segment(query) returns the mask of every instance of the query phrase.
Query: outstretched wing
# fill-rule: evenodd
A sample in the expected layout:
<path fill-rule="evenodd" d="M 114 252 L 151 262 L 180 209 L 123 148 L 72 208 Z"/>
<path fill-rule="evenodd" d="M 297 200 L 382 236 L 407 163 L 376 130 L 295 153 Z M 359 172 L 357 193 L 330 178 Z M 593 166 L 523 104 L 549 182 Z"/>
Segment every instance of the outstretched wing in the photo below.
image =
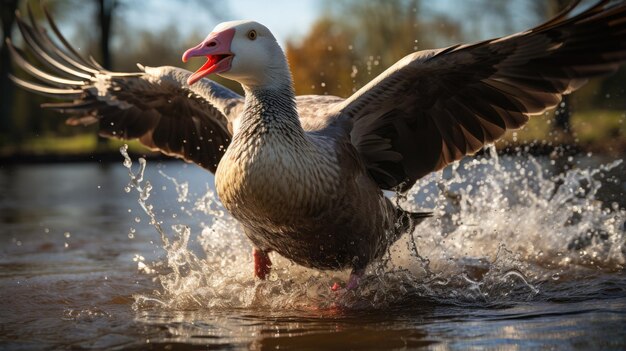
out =
<path fill-rule="evenodd" d="M 338 106 L 338 114 L 353 121 L 351 140 L 366 162 L 371 175 L 383 189 L 407 190 L 421 177 L 478 150 L 501 137 L 507 129 L 519 128 L 526 123 L 530 115 L 539 114 L 559 103 L 562 95 L 570 93 L 585 83 L 587 78 L 614 72 L 626 58 L 626 2 L 602 1 L 573 17 L 567 18 L 578 2 L 576 1 L 552 20 L 531 30 L 506 37 L 468 45 L 457 45 L 445 49 L 417 52 L 404 58 Z"/>
<path fill-rule="evenodd" d="M 18 25 L 28 49 L 42 66 L 46 66 L 47 71 L 26 60 L 23 53 L 8 42 L 14 62 L 38 82 L 27 81 L 13 76 L 12 80 L 18 85 L 34 93 L 69 101 L 44 104 L 43 107 L 54 109 L 71 115 L 66 122 L 71 125 L 99 123 L 101 135 L 122 139 L 136 139 L 149 148 L 193 162 L 213 172 L 230 142 L 233 121 L 237 118 L 243 107 L 243 97 L 206 78 L 190 88 L 185 81 L 191 72 L 175 67 L 139 67 L 144 71 L 137 73 L 118 73 L 105 70 L 92 59 L 86 60 L 73 49 L 61 34 L 46 11 L 51 27 L 64 48 L 54 42 L 30 15 L 30 25 L 18 17 Z"/>

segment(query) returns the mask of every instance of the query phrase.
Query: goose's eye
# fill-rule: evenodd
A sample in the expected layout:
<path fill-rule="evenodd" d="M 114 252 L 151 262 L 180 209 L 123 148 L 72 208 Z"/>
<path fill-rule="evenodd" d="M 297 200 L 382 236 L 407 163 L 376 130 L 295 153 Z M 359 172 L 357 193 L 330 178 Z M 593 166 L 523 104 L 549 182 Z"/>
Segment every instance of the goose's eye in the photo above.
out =
<path fill-rule="evenodd" d="M 250 30 L 247 35 L 247 37 L 251 40 L 255 40 L 257 37 L 257 32 L 254 30 Z"/>

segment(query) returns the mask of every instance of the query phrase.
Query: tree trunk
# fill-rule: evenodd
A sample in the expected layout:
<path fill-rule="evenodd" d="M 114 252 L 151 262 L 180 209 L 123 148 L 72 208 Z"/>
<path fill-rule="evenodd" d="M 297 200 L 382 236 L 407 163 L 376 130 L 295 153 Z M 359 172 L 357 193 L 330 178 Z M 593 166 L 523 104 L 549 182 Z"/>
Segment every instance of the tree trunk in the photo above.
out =
<path fill-rule="evenodd" d="M 110 46 L 111 28 L 113 12 L 117 6 L 117 0 L 98 0 L 98 20 L 100 27 L 100 48 L 102 59 L 102 66 L 107 69 L 112 69 L 112 62 L 110 50 Z"/>
<path fill-rule="evenodd" d="M 110 49 L 111 28 L 113 13 L 118 4 L 117 0 L 98 0 L 98 12 L 97 16 L 100 27 L 100 49 L 102 64 L 103 67 L 110 70 L 112 69 L 112 61 Z M 99 149 L 105 148 L 109 140 L 99 135 L 97 144 Z"/>
<path fill-rule="evenodd" d="M 12 71 L 10 55 L 8 48 L 6 44 L 6 40 L 11 37 L 12 29 L 15 22 L 15 13 L 18 4 L 18 0 L 0 0 L 1 7 L 0 12 L 2 23 L 3 37 L 0 50 L 0 137 L 0 141 L 5 138 L 14 140 L 12 112 L 14 92 L 14 86 L 10 80 L 9 75 Z"/>

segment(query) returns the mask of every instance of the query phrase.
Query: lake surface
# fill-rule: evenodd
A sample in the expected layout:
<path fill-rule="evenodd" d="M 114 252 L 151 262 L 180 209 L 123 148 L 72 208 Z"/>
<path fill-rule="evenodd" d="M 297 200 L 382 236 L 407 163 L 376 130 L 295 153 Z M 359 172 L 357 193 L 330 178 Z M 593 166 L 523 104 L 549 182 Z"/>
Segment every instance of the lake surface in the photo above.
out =
<path fill-rule="evenodd" d="M 614 161 L 585 156 L 571 160 L 575 168 L 561 177 L 553 175 L 558 164 L 543 158 L 485 156 L 423 179 L 401 203 L 406 209 L 434 209 L 435 216 L 395 244 L 384 259 L 370 267 L 360 287 L 355 292 L 331 292 L 332 283 L 345 281 L 349 272 L 319 272 L 298 267 L 277 256 L 269 280 L 262 282 L 253 279 L 250 247 L 237 224 L 226 214 L 213 193 L 213 176 L 196 167 L 178 162 L 148 163 L 142 180 L 135 159 L 131 176 L 124 164 L 92 164 L 0 166 L 0 349 L 312 349 L 597 349 L 626 350 L 625 200 L 626 172 L 623 163 L 603 166 Z"/>

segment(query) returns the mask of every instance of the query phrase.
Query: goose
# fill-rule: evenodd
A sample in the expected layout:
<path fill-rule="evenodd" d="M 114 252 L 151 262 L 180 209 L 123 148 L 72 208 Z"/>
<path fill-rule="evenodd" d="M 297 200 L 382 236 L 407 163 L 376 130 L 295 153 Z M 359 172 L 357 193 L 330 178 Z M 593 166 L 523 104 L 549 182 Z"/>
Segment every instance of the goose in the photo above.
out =
<path fill-rule="evenodd" d="M 355 289 L 369 264 L 382 256 L 401 235 L 412 230 L 432 213 L 405 211 L 384 195 L 383 190 L 405 193 L 420 179 L 498 140 L 508 130 L 520 128 L 532 117 L 558 105 L 563 95 L 580 88 L 589 78 L 614 72 L 626 58 L 626 3 L 601 1 L 573 16 L 576 0 L 554 18 L 530 30 L 491 40 L 408 54 L 350 97 L 318 96 L 296 96 L 286 56 L 269 29 L 256 21 L 235 21 L 218 24 L 202 42 L 182 54 L 182 61 L 204 56 L 206 63 L 194 73 L 175 67 L 140 67 L 140 73 L 117 73 L 102 68 L 93 58 L 85 59 L 66 41 L 46 11 L 56 42 L 30 17 L 29 23 L 20 18 L 17 22 L 27 47 L 39 64 L 26 60 L 23 52 L 8 42 L 14 62 L 36 80 L 11 77 L 16 84 L 29 91 L 67 101 L 47 103 L 42 106 L 69 114 L 68 125 L 99 124 L 101 135 L 123 139 L 137 139 L 148 148 L 192 162 L 214 173 L 217 193 L 224 206 L 240 224 L 253 246 L 254 276 L 264 280 L 272 268 L 269 253 L 274 252 L 298 264 L 320 270 L 352 269 L 345 288 Z M 244 97 L 207 78 L 214 74 L 236 81 L 243 87 Z"/>

